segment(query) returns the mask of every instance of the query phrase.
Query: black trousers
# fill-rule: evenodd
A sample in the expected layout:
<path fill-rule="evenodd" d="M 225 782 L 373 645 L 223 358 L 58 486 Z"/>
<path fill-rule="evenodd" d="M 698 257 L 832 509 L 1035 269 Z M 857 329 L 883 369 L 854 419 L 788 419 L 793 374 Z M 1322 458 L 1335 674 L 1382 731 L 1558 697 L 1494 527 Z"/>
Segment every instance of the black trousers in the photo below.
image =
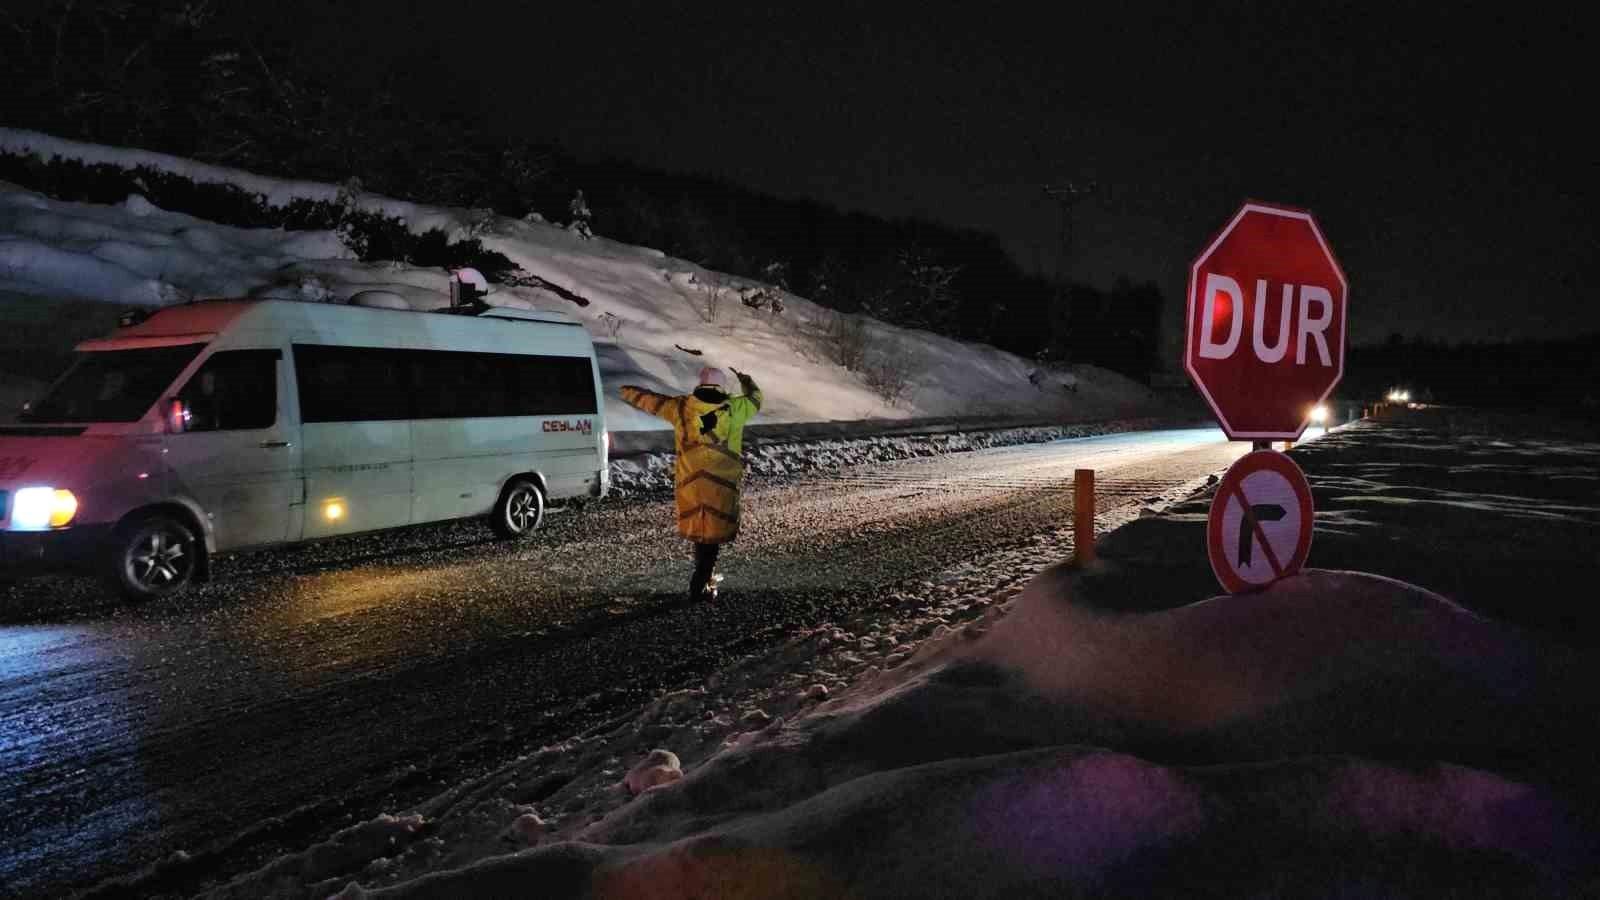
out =
<path fill-rule="evenodd" d="M 699 599 L 710 582 L 720 550 L 720 544 L 711 544 L 695 543 L 695 567 L 691 578 L 689 592 L 691 599 Z"/>

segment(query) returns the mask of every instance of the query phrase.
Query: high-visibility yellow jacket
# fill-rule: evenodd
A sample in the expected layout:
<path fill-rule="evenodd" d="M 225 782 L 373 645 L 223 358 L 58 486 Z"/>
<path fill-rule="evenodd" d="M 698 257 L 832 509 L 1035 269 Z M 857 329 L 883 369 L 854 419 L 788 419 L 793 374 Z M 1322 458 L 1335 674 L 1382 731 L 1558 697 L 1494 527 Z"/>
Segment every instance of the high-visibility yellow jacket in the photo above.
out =
<path fill-rule="evenodd" d="M 742 427 L 760 410 L 763 399 L 761 390 L 747 374 L 737 373 L 744 392 L 742 396 L 729 396 L 719 391 L 701 389 L 690 395 L 668 396 L 630 385 L 620 388 L 622 399 L 634 407 L 668 421 L 674 427 L 676 451 L 675 494 L 679 533 L 696 543 L 719 544 L 733 541 L 738 534 L 740 490 L 745 467 L 742 452 Z"/>

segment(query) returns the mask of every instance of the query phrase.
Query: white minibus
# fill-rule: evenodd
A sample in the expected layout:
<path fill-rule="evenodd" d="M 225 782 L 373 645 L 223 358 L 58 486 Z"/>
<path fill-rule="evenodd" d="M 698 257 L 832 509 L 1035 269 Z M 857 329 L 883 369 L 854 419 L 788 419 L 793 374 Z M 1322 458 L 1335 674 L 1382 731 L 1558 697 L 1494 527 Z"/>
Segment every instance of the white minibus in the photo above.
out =
<path fill-rule="evenodd" d="M 162 309 L 107 336 L 78 345 L 74 364 L 11 423 L 0 427 L 0 579 L 55 569 L 93 570 L 130 599 L 166 596 L 210 575 L 209 561 L 216 553 L 483 515 L 498 534 L 515 539 L 540 527 L 548 499 L 604 496 L 609 485 L 601 382 L 591 337 L 579 321 L 559 313 L 492 307 L 426 312 L 272 300 L 211 300 Z"/>

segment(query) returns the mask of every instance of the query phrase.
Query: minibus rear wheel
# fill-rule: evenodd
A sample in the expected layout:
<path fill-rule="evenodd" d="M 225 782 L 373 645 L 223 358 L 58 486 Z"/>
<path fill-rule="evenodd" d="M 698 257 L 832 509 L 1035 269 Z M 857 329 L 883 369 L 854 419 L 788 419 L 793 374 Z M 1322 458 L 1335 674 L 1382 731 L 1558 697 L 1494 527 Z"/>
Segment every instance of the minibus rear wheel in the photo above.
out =
<path fill-rule="evenodd" d="M 542 523 L 545 511 L 545 499 L 542 490 L 533 482 L 527 479 L 517 478 L 507 485 L 490 518 L 490 524 L 496 534 L 503 538 L 513 539 L 523 537 L 538 529 Z"/>
<path fill-rule="evenodd" d="M 111 545 L 108 576 L 111 586 L 127 599 L 139 601 L 157 599 L 178 593 L 189 585 L 200 565 L 201 546 L 193 531 L 176 518 L 156 513 L 129 520 L 116 529 Z"/>

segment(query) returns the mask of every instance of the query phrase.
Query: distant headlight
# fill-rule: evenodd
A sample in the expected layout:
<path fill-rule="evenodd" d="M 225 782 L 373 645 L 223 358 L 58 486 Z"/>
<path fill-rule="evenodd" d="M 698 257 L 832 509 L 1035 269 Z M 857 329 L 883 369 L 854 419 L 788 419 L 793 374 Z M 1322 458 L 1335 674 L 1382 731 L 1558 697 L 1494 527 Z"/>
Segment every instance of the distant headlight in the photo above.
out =
<path fill-rule="evenodd" d="M 1314 423 L 1321 424 L 1325 424 L 1329 417 L 1329 411 L 1326 406 L 1318 405 L 1311 410 L 1310 414 L 1310 418 Z"/>
<path fill-rule="evenodd" d="M 73 493 L 67 490 L 48 487 L 31 487 L 18 490 L 13 497 L 10 527 L 14 530 L 43 530 L 65 526 L 74 518 L 78 508 L 78 503 Z"/>

